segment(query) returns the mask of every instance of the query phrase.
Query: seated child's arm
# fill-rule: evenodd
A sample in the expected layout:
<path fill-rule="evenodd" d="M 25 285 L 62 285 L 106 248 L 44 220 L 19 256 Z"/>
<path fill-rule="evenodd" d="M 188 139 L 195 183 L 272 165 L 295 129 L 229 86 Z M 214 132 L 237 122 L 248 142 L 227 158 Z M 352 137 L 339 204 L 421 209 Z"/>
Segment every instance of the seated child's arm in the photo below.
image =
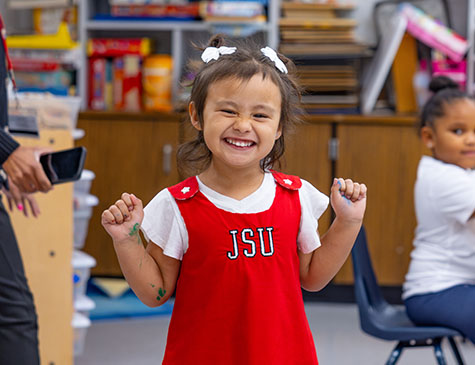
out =
<path fill-rule="evenodd" d="M 323 289 L 337 273 L 343 265 L 349 254 L 361 227 L 366 205 L 366 193 L 367 189 L 364 184 L 355 183 L 349 179 L 335 179 L 331 189 L 330 201 L 335 212 L 336 216 L 328 231 L 322 236 L 321 241 L 322 245 L 311 253 L 305 254 L 299 251 L 300 265 L 300 279 L 302 287 L 309 291 L 317 291 Z"/>
<path fill-rule="evenodd" d="M 145 248 L 140 237 L 140 226 L 144 215 L 142 201 L 133 195 L 124 192 L 120 199 L 113 205 L 102 213 L 101 222 L 103 226 L 112 238 L 121 269 L 129 285 L 141 301 L 148 306 L 154 307 L 165 303 L 174 291 L 180 267 L 180 261 L 165 255 L 160 247 L 152 242 Z"/>

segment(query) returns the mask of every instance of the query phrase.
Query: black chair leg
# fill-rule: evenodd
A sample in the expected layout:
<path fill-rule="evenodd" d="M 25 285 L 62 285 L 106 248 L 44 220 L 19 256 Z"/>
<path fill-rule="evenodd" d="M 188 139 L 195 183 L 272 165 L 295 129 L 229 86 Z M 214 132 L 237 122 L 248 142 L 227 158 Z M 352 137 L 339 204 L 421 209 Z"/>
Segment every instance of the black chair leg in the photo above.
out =
<path fill-rule="evenodd" d="M 446 365 L 446 363 L 441 346 L 441 340 L 439 339 L 437 339 L 433 345 L 434 349 L 435 356 L 439 365 Z"/>
<path fill-rule="evenodd" d="M 458 349 L 456 342 L 453 337 L 448 337 L 449 342 L 453 352 L 457 361 L 458 365 L 464 365 L 464 362 Z"/>
<path fill-rule="evenodd" d="M 386 365 L 395 365 L 398 360 L 401 354 L 404 347 L 404 346 L 400 341 L 393 350 L 389 358 L 386 363 Z"/>

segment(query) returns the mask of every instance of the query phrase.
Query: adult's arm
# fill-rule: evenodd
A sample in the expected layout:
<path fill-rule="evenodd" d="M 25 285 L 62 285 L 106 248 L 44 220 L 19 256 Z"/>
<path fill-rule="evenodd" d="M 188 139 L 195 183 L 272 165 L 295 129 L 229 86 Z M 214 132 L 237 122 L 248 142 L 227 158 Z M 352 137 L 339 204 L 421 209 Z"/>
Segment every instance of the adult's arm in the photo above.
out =
<path fill-rule="evenodd" d="M 13 152 L 19 147 L 19 143 L 14 140 L 8 133 L 1 129 L 0 130 L 0 167 L 4 163 Z"/>

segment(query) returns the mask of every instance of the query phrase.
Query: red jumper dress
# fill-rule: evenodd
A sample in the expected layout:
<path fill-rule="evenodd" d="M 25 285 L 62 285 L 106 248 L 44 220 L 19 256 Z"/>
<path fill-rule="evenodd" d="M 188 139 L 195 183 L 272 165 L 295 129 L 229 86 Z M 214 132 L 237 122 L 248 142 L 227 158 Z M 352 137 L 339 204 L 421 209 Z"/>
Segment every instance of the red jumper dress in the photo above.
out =
<path fill-rule="evenodd" d="M 276 194 L 271 207 L 263 212 L 248 214 L 231 213 L 215 207 L 199 190 L 196 178 L 192 177 L 168 189 L 176 201 L 185 223 L 189 238 L 189 247 L 183 257 L 176 289 L 176 296 L 168 334 L 167 343 L 163 364 L 180 365 L 198 364 L 227 365 L 269 365 L 318 364 L 314 343 L 305 312 L 300 286 L 297 241 L 301 212 L 298 189 L 302 186 L 298 177 L 272 172 L 276 183 Z"/>

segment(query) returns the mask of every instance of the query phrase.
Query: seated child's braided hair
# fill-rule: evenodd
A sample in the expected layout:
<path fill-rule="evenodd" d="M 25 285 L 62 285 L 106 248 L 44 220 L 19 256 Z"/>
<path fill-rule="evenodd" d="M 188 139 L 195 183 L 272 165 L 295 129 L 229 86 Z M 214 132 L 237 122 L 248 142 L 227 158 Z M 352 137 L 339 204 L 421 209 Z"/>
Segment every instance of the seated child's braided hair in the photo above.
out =
<path fill-rule="evenodd" d="M 429 85 L 429 89 L 432 93 L 432 95 L 423 107 L 419 123 L 419 131 L 426 126 L 433 128 L 435 123 L 435 120 L 445 115 L 445 106 L 457 100 L 470 97 L 466 93 L 461 90 L 456 82 L 445 76 L 436 76 L 431 81 Z"/>

